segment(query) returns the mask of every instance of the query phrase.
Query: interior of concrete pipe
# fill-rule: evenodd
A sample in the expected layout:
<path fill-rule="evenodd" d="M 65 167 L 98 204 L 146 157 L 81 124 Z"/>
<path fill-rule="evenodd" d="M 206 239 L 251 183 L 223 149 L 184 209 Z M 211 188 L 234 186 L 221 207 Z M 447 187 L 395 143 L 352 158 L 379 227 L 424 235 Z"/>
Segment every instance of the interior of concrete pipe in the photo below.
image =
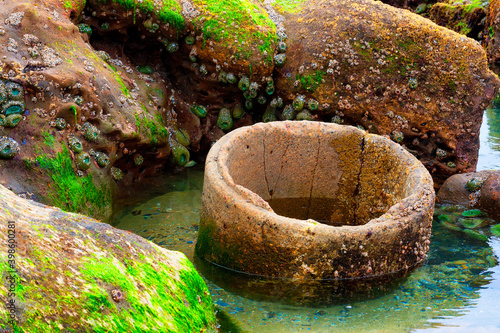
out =
<path fill-rule="evenodd" d="M 343 131 L 326 130 L 320 136 L 305 132 L 294 132 L 279 128 L 271 128 L 264 136 L 260 133 L 254 132 L 250 136 L 236 139 L 231 157 L 228 161 L 228 170 L 235 183 L 252 191 L 268 202 L 276 214 L 302 220 L 313 219 L 319 222 L 333 226 L 352 225 L 361 225 L 381 216 L 394 204 L 412 194 L 414 187 L 401 184 L 414 184 L 414 175 L 407 170 L 408 161 L 401 159 L 399 146 L 394 145 L 389 141 L 372 138 L 371 142 L 366 142 L 363 132 L 353 128 L 347 128 Z M 373 156 L 364 152 L 366 150 L 379 151 L 377 155 Z M 241 160 L 245 166 L 241 167 Z"/>

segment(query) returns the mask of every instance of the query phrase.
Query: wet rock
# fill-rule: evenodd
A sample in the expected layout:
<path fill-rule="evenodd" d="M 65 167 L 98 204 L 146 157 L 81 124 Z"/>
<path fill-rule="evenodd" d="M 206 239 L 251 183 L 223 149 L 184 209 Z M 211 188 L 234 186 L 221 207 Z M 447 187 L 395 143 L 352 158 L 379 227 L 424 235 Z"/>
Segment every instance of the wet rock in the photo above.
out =
<path fill-rule="evenodd" d="M 485 1 L 481 3 L 474 1 L 465 1 L 462 3 L 457 3 L 453 1 L 434 3 L 428 13 L 428 18 L 439 25 L 446 27 L 468 37 L 476 39 L 483 39 L 482 33 L 485 26 L 485 22 L 486 14 L 489 2 Z"/>
<path fill-rule="evenodd" d="M 479 200 L 479 204 L 482 209 L 489 213 L 492 217 L 496 219 L 500 219 L 500 173 L 498 171 L 488 177 L 483 184 L 481 191 L 481 196 Z"/>
<path fill-rule="evenodd" d="M 474 170 L 477 160 L 480 127 L 483 111 L 497 93 L 500 82 L 488 68 L 484 51 L 478 43 L 434 24 L 418 15 L 377 2 L 358 0 L 354 2 L 334 1 L 311 1 L 298 12 L 284 14 L 286 31 L 288 38 L 287 60 L 284 67 L 277 69 L 275 80 L 276 90 L 287 104 L 300 95 L 317 100 L 319 104 L 317 118 L 328 121 L 337 115 L 344 124 L 360 125 L 371 133 L 395 137 L 427 167 L 438 185 L 452 174 Z M 447 154 L 437 154 L 439 148 Z"/>
<path fill-rule="evenodd" d="M 7 330 L 13 329 L 13 321 L 17 330 L 25 332 L 55 332 L 62 327 L 71 331 L 86 331 L 89 327 L 103 331 L 149 331 L 151 327 L 164 328 L 177 332 L 197 332 L 215 329 L 215 317 L 209 291 L 205 284 L 192 265 L 183 254 L 162 248 L 132 233 L 119 230 L 82 215 L 66 213 L 59 209 L 46 206 L 21 198 L 0 185 L 0 239 L 4 245 L 0 249 L 3 258 L 12 258 L 2 264 L 2 275 L 7 282 L 0 284 L 0 297 L 10 305 L 11 312 L 3 311 L 0 317 L 0 325 Z M 130 313 L 134 313 L 132 321 Z"/>
<path fill-rule="evenodd" d="M 496 172 L 492 170 L 486 170 L 484 171 L 474 172 L 454 175 L 450 177 L 444 182 L 437 195 L 437 202 L 444 203 L 453 204 L 473 207 L 477 206 L 481 191 L 482 185 L 480 186 L 487 178 Z"/>
<path fill-rule="evenodd" d="M 486 49 L 487 54 L 489 63 L 492 69 L 496 74 L 500 73 L 500 0 L 491 0 L 489 5 L 488 10 L 484 32 L 483 33 L 484 37 L 484 41 L 483 43 Z"/>
<path fill-rule="evenodd" d="M 500 214 L 498 208 L 500 205 L 500 172 L 495 170 L 487 170 L 472 173 L 458 174 L 453 176 L 446 180 L 437 195 L 438 202 L 443 203 L 456 204 L 471 207 L 475 207 L 487 212 L 493 218 L 500 219 Z M 471 210 L 464 212 L 465 216 L 475 216 L 474 213 L 479 214 L 480 210 Z M 481 186 L 475 186 L 479 184 Z"/>

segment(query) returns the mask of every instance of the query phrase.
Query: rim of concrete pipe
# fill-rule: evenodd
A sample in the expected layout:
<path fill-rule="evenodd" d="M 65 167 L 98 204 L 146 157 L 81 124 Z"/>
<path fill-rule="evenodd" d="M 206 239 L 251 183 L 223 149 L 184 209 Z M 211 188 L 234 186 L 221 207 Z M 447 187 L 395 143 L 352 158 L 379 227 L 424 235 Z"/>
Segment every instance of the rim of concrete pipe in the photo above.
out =
<path fill-rule="evenodd" d="M 196 252 L 199 257 L 215 264 L 237 271 L 264 276 L 305 279 L 342 279 L 374 277 L 410 269 L 425 260 L 429 247 L 435 197 L 432 178 L 423 165 L 412 155 L 399 145 L 383 137 L 367 133 L 354 127 L 318 122 L 303 121 L 299 122 L 282 121 L 239 128 L 224 136 L 211 148 L 206 161 L 201 216 Z M 266 200 L 288 191 L 292 196 L 300 193 L 307 182 L 311 183 L 309 212 L 315 199 L 313 192 L 329 198 L 335 207 L 332 217 L 342 220 L 342 225 L 329 225 L 310 218 L 298 219 L 276 214 Z M 277 177 L 271 171 L 280 168 L 278 178 L 285 177 L 283 190 L 269 189 L 270 178 Z M 272 154 L 281 158 L 269 159 Z M 314 169 L 308 169 L 314 163 Z"/>

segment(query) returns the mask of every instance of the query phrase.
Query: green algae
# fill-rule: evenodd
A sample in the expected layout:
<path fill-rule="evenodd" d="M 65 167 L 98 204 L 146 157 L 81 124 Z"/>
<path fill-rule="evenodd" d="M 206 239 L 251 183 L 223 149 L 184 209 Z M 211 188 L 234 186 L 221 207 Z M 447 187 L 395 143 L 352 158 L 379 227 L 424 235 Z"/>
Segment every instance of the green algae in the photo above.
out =
<path fill-rule="evenodd" d="M 323 78 L 326 74 L 326 72 L 319 70 L 317 70 L 314 74 L 310 75 L 303 75 L 297 74 L 296 76 L 296 80 L 299 80 L 300 83 L 302 88 L 309 92 L 313 92 L 317 90 L 323 82 Z"/>
<path fill-rule="evenodd" d="M 202 11 L 202 15 L 195 19 L 194 23 L 200 26 L 204 39 L 204 45 L 206 40 L 213 40 L 218 42 L 222 42 L 226 47 L 236 39 L 237 51 L 235 54 L 235 58 L 248 58 L 251 54 L 249 49 L 254 45 L 257 45 L 260 52 L 271 57 L 274 50 L 274 46 L 276 41 L 276 27 L 265 10 L 251 1 L 245 0 L 193 0 L 194 4 Z"/>
<path fill-rule="evenodd" d="M 75 174 L 70 154 L 67 148 L 64 146 L 62 152 L 58 152 L 53 159 L 45 155 L 39 156 L 35 159 L 39 163 L 39 167 L 47 171 L 52 182 L 48 184 L 46 196 L 50 203 L 66 211 L 77 212 L 99 217 L 106 216 L 106 212 L 111 206 L 111 194 L 110 190 L 106 185 L 102 184 L 96 187 L 92 175 L 88 175 L 85 177 L 79 177 Z"/>
<path fill-rule="evenodd" d="M 307 0 L 275 0 L 274 5 L 280 11 L 293 14 L 298 13 L 304 8 L 304 4 Z"/>
<path fill-rule="evenodd" d="M 490 230 L 492 234 L 498 237 L 500 237 L 500 224 L 496 224 L 496 225 L 491 226 Z"/>
<path fill-rule="evenodd" d="M 150 140 L 152 145 L 158 145 L 159 143 L 166 142 L 169 136 L 168 130 L 164 127 L 161 115 L 151 116 L 143 114 L 142 117 L 138 114 L 135 114 L 137 131 L 143 132 Z"/>
<path fill-rule="evenodd" d="M 462 213 L 462 216 L 467 217 L 476 217 L 483 216 L 484 214 L 481 210 L 475 209 L 471 209 L 473 210 L 467 210 Z"/>
<path fill-rule="evenodd" d="M 163 22 L 171 25 L 179 30 L 185 30 L 185 24 L 183 16 L 181 14 L 182 9 L 178 1 L 174 0 L 162 0 L 158 1 L 150 0 L 144 0 L 140 1 L 136 0 L 110 0 L 114 3 L 116 3 L 129 10 L 133 10 L 134 11 L 139 10 L 146 14 L 151 13 L 155 13 L 159 20 Z M 101 2 L 105 2 L 108 0 L 97 0 Z"/>

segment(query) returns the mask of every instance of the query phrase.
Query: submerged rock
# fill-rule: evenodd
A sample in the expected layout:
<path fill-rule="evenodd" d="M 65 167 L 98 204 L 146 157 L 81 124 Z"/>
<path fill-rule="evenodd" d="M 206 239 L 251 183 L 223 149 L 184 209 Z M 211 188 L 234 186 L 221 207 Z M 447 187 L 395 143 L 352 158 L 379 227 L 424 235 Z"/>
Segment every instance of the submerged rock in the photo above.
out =
<path fill-rule="evenodd" d="M 205 284 L 192 265 L 182 253 L 167 250 L 131 233 L 119 230 L 81 215 L 72 214 L 20 198 L 0 184 L 0 232 L 3 245 L 0 251 L 2 257 L 11 259 L 2 261 L 2 273 L 7 282 L 0 285 L 0 296 L 11 307 L 0 310 L 0 326 L 18 332 L 33 332 L 86 331 L 90 328 L 96 331 L 117 332 L 139 331 L 144 332 L 153 330 L 179 332 L 197 332 L 215 329 L 215 318 L 210 294 Z"/>

